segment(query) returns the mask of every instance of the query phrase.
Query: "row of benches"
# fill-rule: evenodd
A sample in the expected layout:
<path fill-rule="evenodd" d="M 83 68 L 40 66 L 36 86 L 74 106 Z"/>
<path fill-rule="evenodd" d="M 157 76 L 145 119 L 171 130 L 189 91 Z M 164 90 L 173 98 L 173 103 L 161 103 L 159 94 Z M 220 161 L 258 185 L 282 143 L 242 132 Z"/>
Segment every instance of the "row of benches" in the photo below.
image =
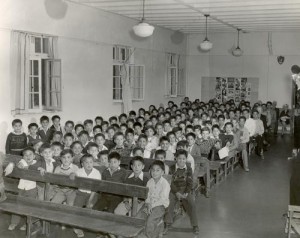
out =
<path fill-rule="evenodd" d="M 132 185 L 76 177 L 74 181 L 65 176 L 47 173 L 42 177 L 38 171 L 15 169 L 9 176 L 4 178 L 6 190 L 12 194 L 8 194 L 8 199 L 0 204 L 0 210 L 21 215 L 27 217 L 27 237 L 30 238 L 33 234 L 32 229 L 35 218 L 45 221 L 59 223 L 89 230 L 96 232 L 101 232 L 128 237 L 133 237 L 139 234 L 143 230 L 145 221 L 136 217 L 137 211 L 138 199 L 146 199 L 148 192 L 148 188 Z M 114 214 L 75 207 L 71 207 L 66 205 L 56 204 L 46 201 L 39 201 L 34 199 L 22 197 L 14 195 L 17 191 L 18 181 L 20 178 L 44 183 L 46 195 L 50 184 L 65 186 L 76 188 L 83 188 L 98 192 L 109 193 L 133 198 L 132 217 L 122 216 Z M 221 161 L 209 161 L 205 158 L 199 158 L 202 166 L 199 177 L 202 177 L 205 184 L 205 195 L 208 197 L 212 186 L 219 183 L 223 177 L 225 177 L 234 169 L 234 165 L 237 163 L 238 157 L 237 156 Z M 49 230 L 49 223 L 43 221 L 42 232 L 48 236 L 52 233 Z M 9 161 L 17 162 L 21 157 L 6 155 L 4 166 Z M 131 158 L 122 158 L 121 165 L 128 168 Z M 151 159 L 145 159 L 145 171 L 148 171 L 153 160 Z M 176 162 L 173 161 L 165 161 L 170 166 Z"/>

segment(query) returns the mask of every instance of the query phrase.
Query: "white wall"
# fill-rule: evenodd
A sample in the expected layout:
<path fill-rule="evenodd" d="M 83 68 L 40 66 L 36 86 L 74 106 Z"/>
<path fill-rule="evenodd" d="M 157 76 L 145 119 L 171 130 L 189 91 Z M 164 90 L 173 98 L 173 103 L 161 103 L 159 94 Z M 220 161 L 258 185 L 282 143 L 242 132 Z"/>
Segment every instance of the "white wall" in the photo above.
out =
<path fill-rule="evenodd" d="M 60 15 L 61 7 L 53 0 L 2 0 L 0 4 L 0 109 L 0 152 L 4 147 L 6 135 L 11 129 L 10 121 L 14 118 L 11 116 L 9 66 L 10 33 L 11 29 L 55 35 L 59 37 L 58 43 L 59 57 L 62 61 L 62 85 L 63 89 L 62 98 L 62 111 L 58 113 L 63 118 L 63 122 L 71 118 L 76 122 L 89 118 L 94 118 L 97 114 L 106 117 L 120 114 L 122 110 L 122 104 L 112 102 L 112 45 L 118 44 L 136 47 L 135 56 L 135 62 L 145 65 L 146 88 L 144 101 L 134 102 L 134 109 L 141 107 L 147 107 L 151 104 L 159 105 L 161 103 L 166 103 L 169 99 L 164 97 L 165 79 L 165 52 L 185 54 L 186 46 L 186 36 L 176 35 L 173 31 L 157 27 L 153 36 L 146 39 L 142 39 L 135 36 L 132 31 L 132 26 L 138 23 L 134 20 L 88 7 L 67 2 L 67 11 L 65 16 Z M 24 126 L 33 121 L 37 121 L 42 114 L 33 114 L 16 116 L 24 121 Z M 45 2 L 49 2 L 53 11 L 49 12 L 50 8 L 45 9 Z M 50 116 L 55 113 L 42 113 Z M 178 97 L 175 101 L 181 101 Z"/>
<path fill-rule="evenodd" d="M 300 32 L 272 32 L 272 41 L 273 55 L 269 55 L 268 42 L 268 33 L 252 33 L 242 34 L 240 44 L 241 47 L 244 51 L 244 55 L 240 57 L 235 57 L 231 55 L 230 50 L 235 44 L 237 35 L 233 33 L 220 33 L 210 34 L 209 38 L 213 43 L 213 49 L 208 53 L 204 53 L 199 50 L 199 45 L 203 40 L 205 36 L 196 34 L 188 35 L 187 44 L 187 52 L 188 94 L 192 99 L 201 98 L 201 77 L 205 76 L 216 77 L 221 76 L 228 77 L 232 76 L 237 77 L 259 77 L 259 99 L 264 101 L 269 100 L 277 100 L 279 107 L 286 103 L 290 105 L 291 99 L 291 81 L 290 77 L 291 73 L 290 69 L 293 64 L 300 64 Z M 281 66 L 277 62 L 277 55 L 285 56 L 285 61 Z"/>

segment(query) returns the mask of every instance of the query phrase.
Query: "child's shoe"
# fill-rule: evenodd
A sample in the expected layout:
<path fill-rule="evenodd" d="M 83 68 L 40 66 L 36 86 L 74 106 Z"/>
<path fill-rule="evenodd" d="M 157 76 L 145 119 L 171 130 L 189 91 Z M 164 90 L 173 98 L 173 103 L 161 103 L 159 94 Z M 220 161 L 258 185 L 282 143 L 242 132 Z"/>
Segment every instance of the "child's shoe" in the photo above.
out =
<path fill-rule="evenodd" d="M 8 230 L 12 231 L 16 228 L 17 224 L 10 224 L 8 228 Z"/>
<path fill-rule="evenodd" d="M 25 231 L 27 227 L 25 223 L 24 225 L 20 227 L 21 232 L 22 231 Z"/>
<path fill-rule="evenodd" d="M 195 234 L 199 234 L 199 227 L 198 226 L 194 226 L 193 229 L 193 233 Z"/>

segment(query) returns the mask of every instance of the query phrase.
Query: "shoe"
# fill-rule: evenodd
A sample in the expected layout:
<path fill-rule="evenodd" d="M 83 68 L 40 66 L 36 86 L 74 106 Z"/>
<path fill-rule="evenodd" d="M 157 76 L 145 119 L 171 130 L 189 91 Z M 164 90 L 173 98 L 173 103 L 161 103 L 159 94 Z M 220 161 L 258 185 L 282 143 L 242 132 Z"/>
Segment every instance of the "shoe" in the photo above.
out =
<path fill-rule="evenodd" d="M 199 227 L 198 226 L 194 226 L 193 229 L 193 233 L 195 234 L 199 234 Z"/>
<path fill-rule="evenodd" d="M 168 231 L 170 227 L 170 224 L 166 224 L 163 232 L 163 235 L 167 235 Z"/>
<path fill-rule="evenodd" d="M 16 227 L 18 225 L 14 224 L 10 224 L 8 228 L 8 230 L 13 231 Z"/>
<path fill-rule="evenodd" d="M 249 172 L 250 171 L 247 167 L 247 169 L 245 169 L 245 172 Z"/>
<path fill-rule="evenodd" d="M 25 231 L 27 227 L 25 223 L 24 225 L 20 227 L 21 232 L 22 231 Z"/>
<path fill-rule="evenodd" d="M 82 230 L 80 229 L 73 229 L 75 234 L 78 235 L 76 236 L 80 238 L 84 237 L 84 234 Z"/>

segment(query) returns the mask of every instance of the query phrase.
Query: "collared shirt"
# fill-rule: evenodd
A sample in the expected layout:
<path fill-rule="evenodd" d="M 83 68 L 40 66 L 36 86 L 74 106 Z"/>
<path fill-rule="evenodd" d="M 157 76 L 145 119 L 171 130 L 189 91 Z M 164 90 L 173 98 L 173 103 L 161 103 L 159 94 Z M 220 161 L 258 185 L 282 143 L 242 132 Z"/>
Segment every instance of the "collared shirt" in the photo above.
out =
<path fill-rule="evenodd" d="M 162 177 L 161 177 L 159 181 L 156 184 L 155 182 L 153 178 L 152 178 L 148 181 L 147 186 L 149 189 L 148 197 L 147 198 L 145 202 L 151 204 L 152 208 L 159 206 L 164 206 L 166 209 L 169 205 L 169 200 L 170 186 L 166 179 Z"/>
<path fill-rule="evenodd" d="M 248 129 L 245 127 L 241 128 L 240 128 L 238 132 L 240 137 L 239 136 L 240 142 L 241 143 L 248 143 L 249 141 L 249 135 L 250 137 Z"/>
<path fill-rule="evenodd" d="M 79 169 L 77 165 L 73 164 L 69 164 L 71 165 L 67 168 L 64 168 L 63 164 L 61 165 L 56 167 L 54 172 L 55 174 L 70 175 L 72 173 L 76 173 L 78 170 Z"/>
<path fill-rule="evenodd" d="M 51 173 L 53 173 L 54 167 L 53 163 L 56 161 L 52 158 L 51 159 L 50 163 L 48 163 L 45 159 L 46 168 L 46 172 Z"/>
<path fill-rule="evenodd" d="M 176 162 L 175 167 L 175 171 L 177 171 L 177 169 L 187 169 L 187 165 L 185 164 L 186 165 L 182 168 L 179 168 Z"/>
<path fill-rule="evenodd" d="M 262 120 L 258 119 L 256 120 L 254 120 L 256 125 L 255 130 L 255 134 L 262 135 L 264 132 L 264 126 Z"/>
<path fill-rule="evenodd" d="M 101 180 L 101 175 L 99 171 L 97 169 L 93 168 L 90 174 L 87 174 L 84 168 L 80 168 L 76 173 L 76 176 L 86 178 Z M 79 189 L 78 190 L 85 193 L 91 193 L 91 190 Z"/>
<path fill-rule="evenodd" d="M 101 148 L 99 147 L 98 146 L 99 152 L 106 150 L 108 150 L 108 149 L 104 144 Z"/>
<path fill-rule="evenodd" d="M 250 136 L 250 137 L 254 135 L 255 133 L 256 128 L 256 124 L 254 120 L 255 119 L 250 118 L 249 117 L 246 121 L 244 126 L 248 129 Z"/>
<path fill-rule="evenodd" d="M 143 181 L 144 177 L 144 173 L 142 172 L 141 172 L 138 177 L 139 179 Z M 129 178 L 133 178 L 135 176 L 134 173 L 132 173 L 127 177 Z"/>
<path fill-rule="evenodd" d="M 112 171 L 111 168 L 107 168 L 107 169 L 109 172 L 111 176 L 116 172 L 120 170 L 122 168 L 118 167 L 115 171 Z"/>
<path fill-rule="evenodd" d="M 25 190 L 30 190 L 36 188 L 36 183 L 37 182 L 28 180 L 22 179 L 21 178 L 18 185 L 18 189 Z M 27 162 L 23 159 L 21 159 L 19 163 L 21 163 L 24 167 L 28 167 L 28 166 Z M 35 161 L 34 159 L 32 164 L 35 164 L 36 163 L 36 159 Z"/>

